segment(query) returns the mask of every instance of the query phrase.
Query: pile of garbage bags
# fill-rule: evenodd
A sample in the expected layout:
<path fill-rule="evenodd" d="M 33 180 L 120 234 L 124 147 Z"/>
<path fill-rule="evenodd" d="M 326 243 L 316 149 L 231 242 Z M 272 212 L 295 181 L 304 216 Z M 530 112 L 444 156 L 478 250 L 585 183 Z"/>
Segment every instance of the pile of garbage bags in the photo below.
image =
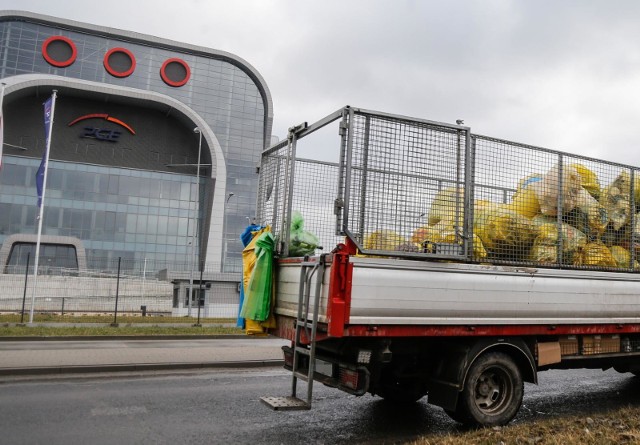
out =
<path fill-rule="evenodd" d="M 640 198 L 640 174 L 632 180 L 630 172 L 624 169 L 607 187 L 602 188 L 597 175 L 585 166 L 577 164 L 555 166 L 545 173 L 533 174 L 521 179 L 509 203 L 499 203 L 476 199 L 473 210 L 473 261 L 487 262 L 491 261 L 600 268 L 640 269 L 634 258 L 640 254 L 640 249 L 634 252 L 632 240 L 640 240 Z M 428 212 L 426 224 L 415 229 L 409 240 L 390 230 L 377 231 L 367 235 L 363 241 L 364 249 L 394 251 L 437 252 L 437 246 L 445 244 L 462 244 L 465 235 L 462 231 L 464 210 L 462 189 L 454 187 L 442 190 L 435 197 Z"/>

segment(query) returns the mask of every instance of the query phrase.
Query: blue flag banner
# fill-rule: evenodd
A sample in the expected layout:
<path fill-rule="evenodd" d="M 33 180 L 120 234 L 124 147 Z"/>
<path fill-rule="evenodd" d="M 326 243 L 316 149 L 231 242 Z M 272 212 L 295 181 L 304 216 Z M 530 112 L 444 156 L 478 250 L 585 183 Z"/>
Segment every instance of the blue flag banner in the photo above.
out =
<path fill-rule="evenodd" d="M 52 104 L 53 96 L 44 103 L 45 141 L 45 151 L 40 165 L 36 173 L 36 182 L 38 199 L 37 204 L 39 208 L 41 208 L 44 185 L 44 178 L 48 160 L 49 140 L 51 127 L 52 109 Z"/>

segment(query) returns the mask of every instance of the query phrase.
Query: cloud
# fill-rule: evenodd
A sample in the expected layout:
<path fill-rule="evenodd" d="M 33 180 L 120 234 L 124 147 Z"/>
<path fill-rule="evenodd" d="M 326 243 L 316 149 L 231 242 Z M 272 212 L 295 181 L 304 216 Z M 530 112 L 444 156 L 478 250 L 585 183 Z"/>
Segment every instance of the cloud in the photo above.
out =
<path fill-rule="evenodd" d="M 538 0 L 534 2 L 492 0 L 445 2 L 438 1 L 326 0 L 319 2 L 284 0 L 219 1 L 187 0 L 161 7 L 149 0 L 135 1 L 112 0 L 104 14 L 97 15 L 80 0 L 43 3 L 35 0 L 3 0 L 3 9 L 22 9 L 147 34 L 236 53 L 260 71 L 270 88 L 275 106 L 274 134 L 284 138 L 287 128 L 302 121 L 315 121 L 345 104 L 450 123 L 461 118 L 478 133 L 640 166 L 640 155 L 636 147 L 635 121 L 639 115 L 640 91 L 640 46 L 640 28 L 636 25 L 640 4 L 634 1 L 599 2 Z"/>

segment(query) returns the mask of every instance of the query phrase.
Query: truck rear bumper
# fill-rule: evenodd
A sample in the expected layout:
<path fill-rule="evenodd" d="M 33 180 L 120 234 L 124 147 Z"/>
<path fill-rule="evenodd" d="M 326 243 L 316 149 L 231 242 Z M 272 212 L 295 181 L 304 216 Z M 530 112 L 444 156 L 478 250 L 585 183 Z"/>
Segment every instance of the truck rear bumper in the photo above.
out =
<path fill-rule="evenodd" d="M 368 391 L 370 382 L 370 374 L 367 368 L 363 366 L 359 366 L 338 361 L 329 357 L 316 355 L 316 359 L 315 370 L 313 374 L 313 380 L 354 395 L 359 396 L 363 395 Z M 294 351 L 292 347 L 284 346 L 282 348 L 284 355 L 284 368 L 293 372 L 294 356 Z M 297 371 L 298 374 L 309 375 L 309 366 L 308 357 L 299 357 L 299 365 Z"/>

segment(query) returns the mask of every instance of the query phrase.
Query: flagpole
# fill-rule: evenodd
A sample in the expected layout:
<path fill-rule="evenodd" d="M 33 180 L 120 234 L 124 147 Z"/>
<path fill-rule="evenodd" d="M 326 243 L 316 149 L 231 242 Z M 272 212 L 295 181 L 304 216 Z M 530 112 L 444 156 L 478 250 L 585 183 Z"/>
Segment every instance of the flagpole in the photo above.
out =
<path fill-rule="evenodd" d="M 34 266 L 34 272 L 33 289 L 31 303 L 29 323 L 32 324 L 33 322 L 35 299 L 37 283 L 39 258 L 42 228 L 43 222 L 44 204 L 46 188 L 49 158 L 52 136 L 52 131 L 54 119 L 55 106 L 57 94 L 57 90 L 53 90 L 52 94 L 51 113 L 48 127 L 46 131 L 47 138 L 44 159 L 44 175 L 42 185 L 42 193 L 40 198 L 39 196 L 39 205 L 38 228 L 36 247 Z"/>
<path fill-rule="evenodd" d="M 3 108 L 3 103 L 5 92 L 5 88 L 6 84 L 3 82 L 0 89 L 0 171 L 2 168 L 2 158 L 4 142 L 4 133 L 3 112 L 2 106 Z"/>

